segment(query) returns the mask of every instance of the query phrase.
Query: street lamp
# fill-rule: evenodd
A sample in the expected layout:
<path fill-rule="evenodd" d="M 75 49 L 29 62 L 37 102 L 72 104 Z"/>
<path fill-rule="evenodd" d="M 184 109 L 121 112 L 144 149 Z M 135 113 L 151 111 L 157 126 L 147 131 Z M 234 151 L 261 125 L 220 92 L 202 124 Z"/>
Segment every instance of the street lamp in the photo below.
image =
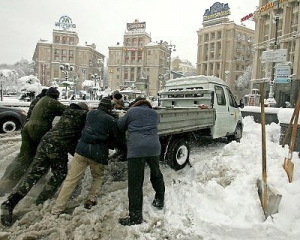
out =
<path fill-rule="evenodd" d="M 97 73 L 94 74 L 92 74 L 91 77 L 94 81 L 94 87 L 91 89 L 93 89 L 94 97 L 93 95 L 95 101 L 96 99 L 96 92 L 98 89 L 99 84 L 100 76 L 99 77 Z"/>
<path fill-rule="evenodd" d="M 3 101 L 3 79 L 4 77 L 3 72 L 0 72 L 0 76 L 1 90 L 0 89 L 1 93 L 1 101 Z"/>
<path fill-rule="evenodd" d="M 167 46 L 167 47 L 169 51 L 169 79 L 171 79 L 171 55 L 173 51 L 176 51 L 176 46 L 171 44 L 170 44 L 168 45 Z"/>
<path fill-rule="evenodd" d="M 66 64 L 62 64 L 59 66 L 61 71 L 65 74 L 65 82 L 62 83 L 66 86 L 66 94 L 65 99 L 69 98 L 68 97 L 68 87 L 69 83 L 68 81 L 70 72 L 74 70 L 74 69 L 75 68 L 68 63 L 64 63 Z"/>
<path fill-rule="evenodd" d="M 274 97 L 274 87 L 275 81 L 274 77 L 275 71 L 274 72 L 275 64 L 273 61 L 271 71 L 270 87 L 270 91 L 267 100 L 270 106 L 274 106 L 276 105 L 276 101 Z M 277 7 L 276 13 L 274 17 L 275 25 L 275 29 L 274 46 L 274 50 L 278 49 L 277 40 L 278 36 L 278 32 L 279 14 L 279 0 L 273 0 L 274 6 L 276 3 Z"/>
<path fill-rule="evenodd" d="M 230 72 L 229 70 L 225 70 L 225 80 L 228 85 L 228 76 Z"/>

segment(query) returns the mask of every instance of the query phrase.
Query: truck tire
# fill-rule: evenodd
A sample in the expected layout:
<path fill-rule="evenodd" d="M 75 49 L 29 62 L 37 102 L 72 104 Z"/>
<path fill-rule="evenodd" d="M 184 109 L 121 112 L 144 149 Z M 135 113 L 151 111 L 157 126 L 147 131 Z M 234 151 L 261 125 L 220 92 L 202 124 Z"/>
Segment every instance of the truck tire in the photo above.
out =
<path fill-rule="evenodd" d="M 242 134 L 243 130 L 241 125 L 239 123 L 236 127 L 235 131 L 233 135 L 228 136 L 228 141 L 233 141 L 240 142 L 241 137 L 242 139 Z"/>
<path fill-rule="evenodd" d="M 188 164 L 189 160 L 190 148 L 188 144 L 187 140 L 183 139 L 175 139 L 169 143 L 167 155 L 166 160 L 168 165 L 173 169 L 177 171 L 183 168 Z"/>
<path fill-rule="evenodd" d="M 20 129 L 20 127 L 21 123 L 16 119 L 12 118 L 5 118 L 0 121 L 0 132 L 4 133 L 13 132 Z"/>

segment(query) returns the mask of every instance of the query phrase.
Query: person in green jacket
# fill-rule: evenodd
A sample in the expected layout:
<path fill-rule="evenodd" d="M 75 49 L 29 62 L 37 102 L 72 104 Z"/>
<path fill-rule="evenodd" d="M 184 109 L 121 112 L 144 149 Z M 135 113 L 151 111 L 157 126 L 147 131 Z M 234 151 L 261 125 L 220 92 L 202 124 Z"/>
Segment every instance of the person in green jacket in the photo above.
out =
<path fill-rule="evenodd" d="M 32 162 L 35 156 L 37 147 L 40 142 L 41 138 L 52 128 L 52 122 L 56 116 L 61 116 L 67 107 L 67 106 L 58 101 L 59 92 L 56 88 L 50 87 L 47 91 L 46 96 L 42 97 L 37 103 L 34 108 L 28 122 L 24 126 L 21 132 L 22 141 L 19 154 L 16 157 L 11 164 L 7 167 L 5 172 L 0 181 L 0 196 L 2 196 L 6 193 L 11 191 L 24 175 Z"/>
<path fill-rule="evenodd" d="M 68 153 L 74 155 L 76 146 L 79 138 L 80 138 L 82 129 L 84 126 L 88 110 L 88 106 L 82 102 L 77 103 L 71 103 L 69 107 L 64 112 L 57 124 L 48 132 L 43 136 L 37 150 L 35 157 L 29 170 L 18 184 L 13 190 L 13 191 L 1 205 L 1 223 L 5 226 L 10 226 L 13 222 L 13 211 L 15 207 L 28 193 L 35 184 L 48 172 L 49 168 L 51 169 L 52 175 L 43 188 L 36 200 L 36 204 L 42 204 L 47 200 L 53 197 L 67 175 L 68 167 Z"/>

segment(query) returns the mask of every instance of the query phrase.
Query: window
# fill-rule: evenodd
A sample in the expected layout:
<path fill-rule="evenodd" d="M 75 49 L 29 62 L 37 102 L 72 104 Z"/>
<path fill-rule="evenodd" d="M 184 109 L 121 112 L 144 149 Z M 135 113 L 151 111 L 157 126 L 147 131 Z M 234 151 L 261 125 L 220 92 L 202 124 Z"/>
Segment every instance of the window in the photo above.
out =
<path fill-rule="evenodd" d="M 238 106 L 236 101 L 233 95 L 229 89 L 226 89 L 228 93 L 229 98 L 229 102 L 230 106 L 233 106 L 231 107 L 237 108 Z"/>
<path fill-rule="evenodd" d="M 226 105 L 226 102 L 224 90 L 221 86 L 215 86 L 215 92 L 217 100 L 217 104 L 220 105 Z"/>

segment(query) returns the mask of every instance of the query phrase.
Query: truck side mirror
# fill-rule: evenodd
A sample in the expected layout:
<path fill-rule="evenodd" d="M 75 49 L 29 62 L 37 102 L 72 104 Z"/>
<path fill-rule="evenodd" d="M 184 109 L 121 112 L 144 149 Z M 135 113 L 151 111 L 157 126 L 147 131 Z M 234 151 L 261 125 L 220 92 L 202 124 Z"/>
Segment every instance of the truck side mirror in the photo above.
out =
<path fill-rule="evenodd" d="M 244 104 L 242 99 L 240 99 L 240 102 L 238 106 L 240 108 L 244 108 Z"/>

